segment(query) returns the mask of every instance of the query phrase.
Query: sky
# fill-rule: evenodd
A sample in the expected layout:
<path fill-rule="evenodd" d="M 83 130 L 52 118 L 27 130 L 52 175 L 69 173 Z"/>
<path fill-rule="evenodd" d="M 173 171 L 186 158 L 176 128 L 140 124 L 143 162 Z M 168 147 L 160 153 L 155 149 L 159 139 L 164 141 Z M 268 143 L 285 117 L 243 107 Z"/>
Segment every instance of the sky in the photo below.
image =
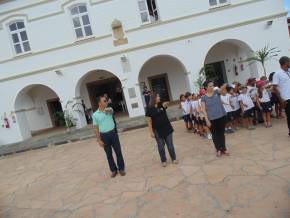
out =
<path fill-rule="evenodd" d="M 290 11 L 290 0 L 284 0 L 286 9 L 289 11 Z M 288 17 L 290 14 L 290 13 L 288 13 Z"/>

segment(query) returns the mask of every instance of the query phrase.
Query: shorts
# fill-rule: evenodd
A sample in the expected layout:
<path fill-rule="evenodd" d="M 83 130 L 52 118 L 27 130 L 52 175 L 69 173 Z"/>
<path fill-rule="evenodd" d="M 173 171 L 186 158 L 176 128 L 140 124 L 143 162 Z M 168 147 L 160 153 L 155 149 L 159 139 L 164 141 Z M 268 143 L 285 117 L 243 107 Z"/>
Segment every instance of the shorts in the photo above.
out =
<path fill-rule="evenodd" d="M 192 122 L 191 117 L 190 119 L 190 114 L 186 114 L 188 115 L 183 115 L 183 119 L 185 123 Z"/>
<path fill-rule="evenodd" d="M 272 106 L 271 102 L 261 102 L 262 112 L 267 113 L 269 112 L 270 114 L 272 111 Z"/>
<path fill-rule="evenodd" d="M 245 111 L 244 110 L 243 118 L 253 118 L 254 116 L 254 108 L 250 108 L 252 109 L 249 109 Z"/>
<path fill-rule="evenodd" d="M 231 112 L 227 112 L 227 122 L 230 122 L 234 120 L 234 112 L 233 111 Z"/>
<path fill-rule="evenodd" d="M 240 118 L 241 116 L 241 109 L 239 109 L 233 112 L 234 116 L 234 119 Z"/>
<path fill-rule="evenodd" d="M 204 117 L 200 118 L 199 116 L 198 120 L 198 124 L 204 126 L 206 126 L 206 121 Z"/>

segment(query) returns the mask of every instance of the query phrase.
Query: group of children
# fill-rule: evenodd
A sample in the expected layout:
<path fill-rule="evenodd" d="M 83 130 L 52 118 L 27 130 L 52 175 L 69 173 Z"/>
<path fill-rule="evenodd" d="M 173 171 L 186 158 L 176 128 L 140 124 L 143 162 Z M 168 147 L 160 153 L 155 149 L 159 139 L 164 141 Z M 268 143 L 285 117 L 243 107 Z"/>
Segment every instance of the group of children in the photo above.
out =
<path fill-rule="evenodd" d="M 241 85 L 240 83 L 236 82 L 229 84 L 220 90 L 220 96 L 225 110 L 227 114 L 227 121 L 225 131 L 227 133 L 233 133 L 241 127 L 244 127 L 250 130 L 255 129 L 255 124 L 257 123 L 259 115 L 262 114 L 261 118 L 266 128 L 272 127 L 271 118 L 273 103 L 271 100 L 271 82 L 263 78 L 256 82 L 255 78 L 249 78 L 247 85 Z M 212 140 L 212 138 L 210 131 L 206 124 L 204 114 L 201 105 L 201 97 L 206 94 L 205 89 L 201 89 L 198 95 L 187 92 L 187 93 L 180 95 L 180 107 L 181 107 L 186 128 L 189 131 L 193 130 L 193 132 Z"/>

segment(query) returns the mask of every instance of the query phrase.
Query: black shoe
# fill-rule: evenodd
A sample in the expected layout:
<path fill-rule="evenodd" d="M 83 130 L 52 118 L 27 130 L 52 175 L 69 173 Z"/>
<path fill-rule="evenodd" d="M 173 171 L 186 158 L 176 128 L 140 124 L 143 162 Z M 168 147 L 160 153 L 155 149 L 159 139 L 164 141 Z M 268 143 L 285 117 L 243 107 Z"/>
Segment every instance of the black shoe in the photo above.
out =
<path fill-rule="evenodd" d="M 121 176 L 125 176 L 126 174 L 125 170 L 120 170 L 119 172 Z"/>
<path fill-rule="evenodd" d="M 111 178 L 115 178 L 117 175 L 117 171 L 111 173 Z"/>

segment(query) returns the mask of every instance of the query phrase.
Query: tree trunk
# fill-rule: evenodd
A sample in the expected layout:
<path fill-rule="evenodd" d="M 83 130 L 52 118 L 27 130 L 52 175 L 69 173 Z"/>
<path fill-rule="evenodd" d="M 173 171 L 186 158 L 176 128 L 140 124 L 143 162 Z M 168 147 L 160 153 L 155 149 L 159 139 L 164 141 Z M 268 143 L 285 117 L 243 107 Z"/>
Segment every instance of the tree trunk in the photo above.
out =
<path fill-rule="evenodd" d="M 268 77 L 267 76 L 265 65 L 266 64 L 262 63 L 263 70 L 264 72 L 264 76 Z"/>

